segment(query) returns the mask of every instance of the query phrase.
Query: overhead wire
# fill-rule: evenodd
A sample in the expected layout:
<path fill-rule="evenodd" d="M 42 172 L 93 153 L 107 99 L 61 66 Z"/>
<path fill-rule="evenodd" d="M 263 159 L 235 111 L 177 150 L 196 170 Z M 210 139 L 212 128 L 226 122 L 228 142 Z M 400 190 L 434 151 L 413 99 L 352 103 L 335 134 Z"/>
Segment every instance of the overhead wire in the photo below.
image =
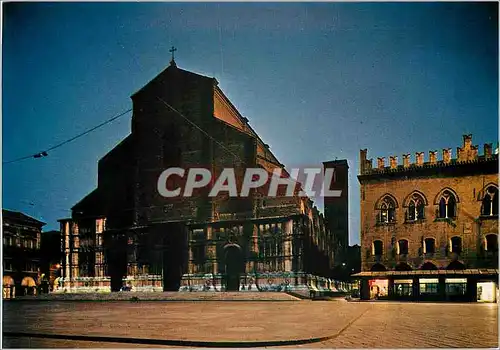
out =
<path fill-rule="evenodd" d="M 40 152 L 22 157 L 15 159 L 10 161 L 2 162 L 3 165 L 18 162 L 26 159 L 33 158 L 40 158 L 48 156 L 48 152 L 49 152 L 65 145 L 101 127 L 112 122 L 117 119 L 132 111 L 132 108 L 130 108 L 125 111 L 85 131 L 57 144 L 46 149 Z"/>

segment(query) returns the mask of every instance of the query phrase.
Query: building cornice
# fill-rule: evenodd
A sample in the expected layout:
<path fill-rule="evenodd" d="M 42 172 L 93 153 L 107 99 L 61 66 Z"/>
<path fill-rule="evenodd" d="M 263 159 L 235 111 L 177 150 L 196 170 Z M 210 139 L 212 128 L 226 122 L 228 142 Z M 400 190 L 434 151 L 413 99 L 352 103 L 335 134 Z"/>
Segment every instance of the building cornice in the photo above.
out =
<path fill-rule="evenodd" d="M 408 177 L 422 177 L 437 176 L 441 177 L 456 176 L 464 176 L 478 174 L 498 174 L 498 167 L 499 165 L 497 153 L 486 159 L 484 156 L 478 157 L 477 159 L 464 161 L 452 160 L 448 163 L 441 161 L 432 164 L 428 162 L 421 165 L 413 164 L 407 167 L 399 165 L 395 168 L 387 167 L 370 169 L 359 175 L 357 179 L 361 182 L 371 180 Z"/>

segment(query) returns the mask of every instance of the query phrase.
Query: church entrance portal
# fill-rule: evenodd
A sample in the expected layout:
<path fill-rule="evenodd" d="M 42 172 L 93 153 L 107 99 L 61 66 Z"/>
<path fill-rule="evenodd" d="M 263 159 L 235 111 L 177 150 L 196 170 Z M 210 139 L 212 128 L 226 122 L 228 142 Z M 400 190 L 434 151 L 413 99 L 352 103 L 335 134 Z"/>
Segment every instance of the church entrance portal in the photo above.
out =
<path fill-rule="evenodd" d="M 226 291 L 239 291 L 240 277 L 241 273 L 243 273 L 243 261 L 241 249 L 240 245 L 232 244 L 227 244 L 224 249 L 226 280 Z"/>

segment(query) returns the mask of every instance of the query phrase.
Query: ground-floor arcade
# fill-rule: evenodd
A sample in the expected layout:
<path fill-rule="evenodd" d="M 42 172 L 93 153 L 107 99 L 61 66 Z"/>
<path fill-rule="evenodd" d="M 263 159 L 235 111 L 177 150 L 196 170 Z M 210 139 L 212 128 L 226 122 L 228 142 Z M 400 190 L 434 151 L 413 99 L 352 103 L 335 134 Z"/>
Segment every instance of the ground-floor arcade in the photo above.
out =
<path fill-rule="evenodd" d="M 38 286 L 36 282 L 37 280 L 37 276 L 29 276 L 25 275 L 17 276 L 13 277 L 9 275 L 4 275 L 2 279 L 2 299 L 4 300 L 13 299 L 17 296 L 36 295 Z"/>
<path fill-rule="evenodd" d="M 360 296 L 362 300 L 383 299 L 421 301 L 460 301 L 497 302 L 499 298 L 498 269 L 466 269 L 464 270 L 424 270 L 402 271 L 367 271 L 356 274 L 355 277 L 360 278 Z"/>

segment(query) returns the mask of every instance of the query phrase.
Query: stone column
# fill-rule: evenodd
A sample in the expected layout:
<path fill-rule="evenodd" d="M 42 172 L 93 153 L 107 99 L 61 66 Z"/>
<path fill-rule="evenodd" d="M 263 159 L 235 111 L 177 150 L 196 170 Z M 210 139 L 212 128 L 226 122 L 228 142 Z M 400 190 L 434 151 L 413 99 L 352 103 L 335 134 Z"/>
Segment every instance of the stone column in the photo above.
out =
<path fill-rule="evenodd" d="M 477 281 L 475 277 L 469 276 L 467 279 L 467 284 L 466 288 L 467 288 L 466 292 L 467 300 L 468 301 L 474 302 L 477 301 Z"/>
<path fill-rule="evenodd" d="M 417 277 L 413 277 L 412 290 L 412 299 L 414 300 L 418 300 L 420 299 L 420 295 L 419 278 Z"/>
<path fill-rule="evenodd" d="M 446 300 L 446 289 L 445 276 L 439 276 L 438 281 L 439 281 L 438 288 L 439 299 L 442 300 Z"/>
<path fill-rule="evenodd" d="M 388 298 L 391 299 L 395 299 L 394 290 L 394 279 L 393 277 L 389 277 L 388 280 Z"/>
<path fill-rule="evenodd" d="M 64 283 L 63 287 L 69 287 L 70 265 L 70 248 L 71 250 L 70 243 L 70 226 L 69 222 L 65 222 L 63 228 L 63 235 L 62 239 L 64 240 L 64 247 L 65 257 L 64 272 L 63 270 L 64 276 Z"/>
<path fill-rule="evenodd" d="M 193 257 L 192 245 L 191 240 L 192 236 L 192 232 L 193 231 L 189 230 L 188 235 L 188 274 L 192 274 L 193 272 L 193 265 L 192 261 Z"/>
<path fill-rule="evenodd" d="M 73 227 L 71 231 L 71 235 L 73 236 L 73 245 L 74 246 L 70 247 L 71 251 L 71 260 L 70 287 L 76 286 L 74 280 L 75 282 L 75 278 L 79 276 L 78 261 L 78 251 L 75 251 L 75 249 L 79 248 L 79 230 L 78 225 L 77 223 L 73 223 Z"/>
<path fill-rule="evenodd" d="M 284 223 L 285 229 L 283 233 L 284 241 L 284 253 L 285 257 L 284 268 L 285 271 L 292 271 L 292 242 L 293 234 L 292 236 L 293 230 L 293 219 L 292 221 L 291 219 Z"/>
<path fill-rule="evenodd" d="M 252 250 L 256 257 L 259 253 L 259 248 L 258 244 L 259 240 L 259 231 L 258 224 L 254 224 L 253 227 L 252 240 L 251 244 Z M 258 270 L 259 268 L 258 264 L 256 260 L 252 261 L 253 266 L 251 266 L 251 271 Z"/>
<path fill-rule="evenodd" d="M 368 280 L 363 278 L 362 280 L 361 278 L 360 289 L 360 299 L 363 300 L 369 300 L 370 298 L 370 290 Z"/>
<path fill-rule="evenodd" d="M 206 231 L 206 245 L 205 243 L 206 256 L 210 258 L 212 260 L 211 263 L 211 270 L 213 274 L 216 274 L 218 269 L 218 265 L 216 253 L 216 248 L 211 242 L 213 238 L 213 229 L 211 226 L 207 226 Z"/>

